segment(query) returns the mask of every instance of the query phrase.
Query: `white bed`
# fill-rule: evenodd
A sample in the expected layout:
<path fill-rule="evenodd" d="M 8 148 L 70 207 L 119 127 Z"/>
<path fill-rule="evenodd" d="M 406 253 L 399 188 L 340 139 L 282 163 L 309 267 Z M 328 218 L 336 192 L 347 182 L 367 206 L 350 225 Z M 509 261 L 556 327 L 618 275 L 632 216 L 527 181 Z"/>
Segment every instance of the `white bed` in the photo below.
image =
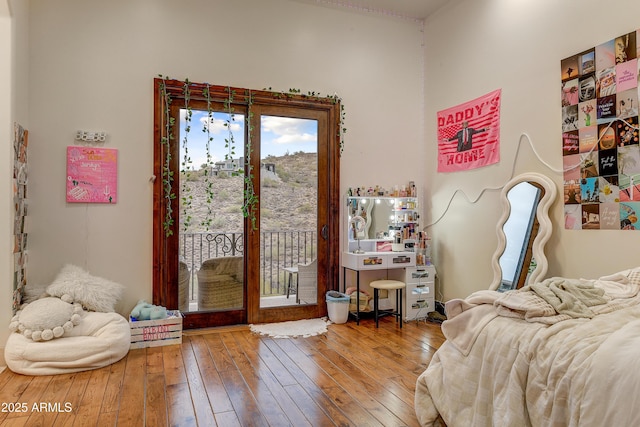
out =
<path fill-rule="evenodd" d="M 447 303 L 448 320 L 443 323 L 443 332 L 447 340 L 435 354 L 425 372 L 418 378 L 415 397 L 415 407 L 420 424 L 424 426 L 439 425 L 443 422 L 448 426 L 632 426 L 640 426 L 640 340 L 640 269 L 633 269 L 586 283 L 592 283 L 595 289 L 603 289 L 606 303 L 589 306 L 591 315 L 586 317 L 562 309 L 561 314 L 529 288 L 511 292 L 480 291 L 463 300 L 453 300 Z"/>

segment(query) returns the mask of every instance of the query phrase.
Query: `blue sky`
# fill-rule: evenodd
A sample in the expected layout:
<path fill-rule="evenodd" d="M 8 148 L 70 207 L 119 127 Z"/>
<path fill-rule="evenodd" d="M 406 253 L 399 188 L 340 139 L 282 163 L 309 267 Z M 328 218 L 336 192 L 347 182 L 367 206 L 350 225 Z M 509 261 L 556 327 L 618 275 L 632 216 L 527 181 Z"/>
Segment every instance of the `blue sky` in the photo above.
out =
<path fill-rule="evenodd" d="M 261 129 L 262 144 L 261 153 L 263 159 L 268 155 L 280 156 L 286 153 L 305 152 L 317 152 L 317 122 L 313 120 L 270 116 L 262 116 Z M 188 137 L 188 150 L 191 160 L 192 168 L 198 169 L 202 164 L 206 163 L 206 154 L 207 128 L 209 132 L 209 136 L 213 138 L 210 148 L 213 162 L 223 160 L 230 150 L 225 147 L 225 139 L 229 139 L 230 133 L 226 123 L 229 114 L 215 112 L 210 120 L 206 111 L 192 109 L 191 127 Z M 235 141 L 235 153 L 232 157 L 237 158 L 243 155 L 244 132 L 246 123 L 243 115 L 236 114 L 231 124 L 230 129 Z M 186 111 L 181 109 L 180 126 L 181 166 L 184 157 L 182 148 L 185 132 L 185 122 Z"/>

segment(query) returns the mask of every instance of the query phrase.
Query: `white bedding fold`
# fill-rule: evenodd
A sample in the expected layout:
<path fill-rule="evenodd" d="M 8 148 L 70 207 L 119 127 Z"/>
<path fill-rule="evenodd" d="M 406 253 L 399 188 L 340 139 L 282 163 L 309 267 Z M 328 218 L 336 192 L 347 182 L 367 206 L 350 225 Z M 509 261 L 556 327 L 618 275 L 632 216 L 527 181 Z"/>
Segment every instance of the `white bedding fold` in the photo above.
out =
<path fill-rule="evenodd" d="M 558 314 L 565 314 L 573 318 L 592 318 L 594 314 L 590 307 L 604 304 L 609 300 L 604 295 L 604 290 L 600 288 L 596 288 L 592 281 L 586 281 L 554 277 L 538 283 L 531 284 L 528 288 L 551 305 Z"/>
<path fill-rule="evenodd" d="M 494 301 L 500 296 L 499 292 L 484 290 L 473 294 L 466 299 L 457 299 L 448 301 L 445 308 L 447 315 L 447 319 L 442 325 L 442 331 L 444 336 L 448 340 L 462 353 L 466 355 L 470 350 L 479 334 L 482 330 L 491 320 L 497 316 L 497 313 L 493 306 Z"/>

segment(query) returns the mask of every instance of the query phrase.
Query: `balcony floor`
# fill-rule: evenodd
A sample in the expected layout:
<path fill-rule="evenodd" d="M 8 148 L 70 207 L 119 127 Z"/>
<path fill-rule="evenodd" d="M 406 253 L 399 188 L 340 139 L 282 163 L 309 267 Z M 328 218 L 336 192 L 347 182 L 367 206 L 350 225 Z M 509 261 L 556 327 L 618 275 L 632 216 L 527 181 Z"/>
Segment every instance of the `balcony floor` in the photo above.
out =
<path fill-rule="evenodd" d="M 291 294 L 288 299 L 285 295 L 272 296 L 270 297 L 261 297 L 260 307 L 263 308 L 275 307 L 292 306 L 296 305 L 296 298 L 295 294 Z M 192 301 L 189 305 L 189 312 L 197 311 L 198 309 L 197 301 Z"/>

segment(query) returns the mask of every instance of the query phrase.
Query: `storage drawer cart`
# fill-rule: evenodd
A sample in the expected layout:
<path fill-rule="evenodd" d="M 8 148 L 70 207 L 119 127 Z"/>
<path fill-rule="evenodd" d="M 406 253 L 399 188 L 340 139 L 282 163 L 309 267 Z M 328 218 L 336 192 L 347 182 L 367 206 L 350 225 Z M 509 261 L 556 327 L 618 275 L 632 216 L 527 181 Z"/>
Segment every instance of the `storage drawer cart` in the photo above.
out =
<path fill-rule="evenodd" d="M 407 321 L 425 319 L 429 312 L 435 311 L 435 284 L 436 270 L 433 265 L 421 265 L 413 267 L 409 267 L 405 269 L 405 279 L 406 287 L 404 301 L 405 305 L 404 310 L 404 320 Z"/>

